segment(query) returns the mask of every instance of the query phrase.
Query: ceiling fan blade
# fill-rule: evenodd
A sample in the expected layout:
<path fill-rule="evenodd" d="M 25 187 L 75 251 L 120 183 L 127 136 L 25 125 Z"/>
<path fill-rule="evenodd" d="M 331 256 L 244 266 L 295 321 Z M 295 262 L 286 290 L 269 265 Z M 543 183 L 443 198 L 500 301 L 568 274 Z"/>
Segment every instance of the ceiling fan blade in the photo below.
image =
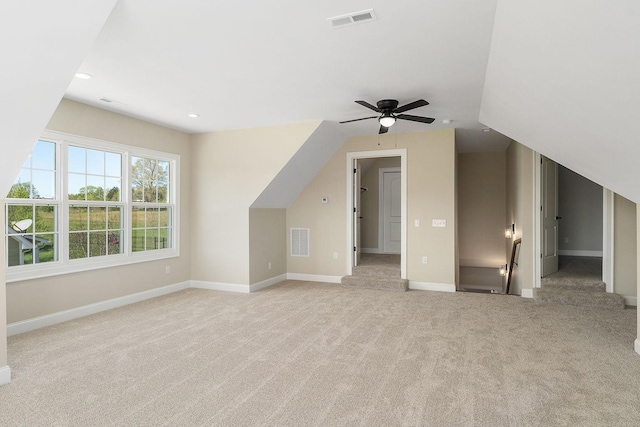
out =
<path fill-rule="evenodd" d="M 379 134 L 382 134 L 387 133 L 389 128 L 387 127 L 385 127 L 381 125 L 380 127 Z"/>
<path fill-rule="evenodd" d="M 356 119 L 344 121 L 339 122 L 340 124 L 347 123 L 364 120 L 376 118 L 379 116 L 370 116 L 372 117 L 368 117 Z"/>
<path fill-rule="evenodd" d="M 400 107 L 396 108 L 393 113 L 401 113 L 406 111 L 424 106 L 429 105 L 429 104 L 430 103 L 425 100 L 422 99 L 415 101 Z"/>
<path fill-rule="evenodd" d="M 382 110 L 375 106 L 365 101 L 362 101 L 360 100 L 355 102 L 363 106 L 379 113 L 383 112 L 382 111 Z"/>
<path fill-rule="evenodd" d="M 419 122 L 430 124 L 436 120 L 433 118 L 424 117 L 411 115 L 403 114 L 398 114 L 396 118 L 400 119 Z"/>

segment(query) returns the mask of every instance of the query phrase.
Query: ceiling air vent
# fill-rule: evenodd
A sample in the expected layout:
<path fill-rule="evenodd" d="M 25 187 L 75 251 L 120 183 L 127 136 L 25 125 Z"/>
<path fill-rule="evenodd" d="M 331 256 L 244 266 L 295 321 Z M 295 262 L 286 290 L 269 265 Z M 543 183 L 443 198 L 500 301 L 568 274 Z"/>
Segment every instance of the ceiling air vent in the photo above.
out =
<path fill-rule="evenodd" d="M 372 8 L 367 10 L 361 11 L 343 15 L 327 18 L 327 20 L 331 22 L 332 27 L 336 28 L 361 23 L 369 22 L 377 20 L 376 16 Z"/>

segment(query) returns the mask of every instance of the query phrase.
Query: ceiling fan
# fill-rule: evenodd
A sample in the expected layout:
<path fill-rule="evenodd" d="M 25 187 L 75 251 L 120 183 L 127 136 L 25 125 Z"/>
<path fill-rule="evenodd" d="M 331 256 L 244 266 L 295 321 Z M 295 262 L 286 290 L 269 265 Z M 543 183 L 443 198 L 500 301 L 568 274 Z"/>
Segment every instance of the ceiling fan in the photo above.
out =
<path fill-rule="evenodd" d="M 425 117 L 405 114 L 401 114 L 406 111 L 425 106 L 430 104 L 425 100 L 421 99 L 402 106 L 398 108 L 398 100 L 386 99 L 377 102 L 376 106 L 361 100 L 355 102 L 376 112 L 382 114 L 379 116 L 373 116 L 338 122 L 341 123 L 348 123 L 363 120 L 377 118 L 380 124 L 379 134 L 387 133 L 389 128 L 399 119 L 420 122 L 430 124 L 436 119 Z"/>

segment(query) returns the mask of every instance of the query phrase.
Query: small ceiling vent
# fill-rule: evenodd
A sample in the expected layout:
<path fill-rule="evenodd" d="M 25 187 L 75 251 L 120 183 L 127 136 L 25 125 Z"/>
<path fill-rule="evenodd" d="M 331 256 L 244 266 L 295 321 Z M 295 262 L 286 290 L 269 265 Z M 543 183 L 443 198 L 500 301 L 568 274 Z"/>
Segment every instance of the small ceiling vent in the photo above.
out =
<path fill-rule="evenodd" d="M 327 20 L 331 22 L 332 27 L 336 28 L 351 25 L 362 23 L 369 22 L 377 20 L 376 16 L 372 8 L 367 10 L 361 11 L 343 15 L 327 18 Z"/>

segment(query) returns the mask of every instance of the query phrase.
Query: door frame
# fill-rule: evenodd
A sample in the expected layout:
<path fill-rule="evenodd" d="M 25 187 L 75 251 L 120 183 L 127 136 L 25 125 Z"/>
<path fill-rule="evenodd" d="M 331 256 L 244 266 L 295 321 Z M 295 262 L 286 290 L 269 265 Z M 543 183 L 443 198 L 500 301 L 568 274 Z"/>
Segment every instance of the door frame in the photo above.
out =
<path fill-rule="evenodd" d="M 407 261 L 406 257 L 407 251 L 407 148 L 398 149 L 352 152 L 346 153 L 346 187 L 347 243 L 346 248 L 347 270 L 347 274 L 351 276 L 353 269 L 353 256 L 352 254 L 354 245 L 353 220 L 353 199 L 354 177 L 353 168 L 354 160 L 359 159 L 389 157 L 400 157 L 401 169 L 401 241 L 401 278 L 407 279 Z"/>
<path fill-rule="evenodd" d="M 613 269 L 614 261 L 614 193 L 603 186 L 603 242 L 602 279 L 606 284 L 606 292 L 610 293 L 614 292 L 614 273 Z M 542 217 L 541 213 L 542 193 L 541 154 L 535 151 L 534 156 L 534 183 L 535 187 L 534 191 L 535 203 L 534 208 L 535 212 L 534 225 L 535 247 L 534 260 L 534 288 L 541 288 L 542 266 L 542 262 L 541 258 L 542 250 Z"/>
<path fill-rule="evenodd" d="M 402 172 L 402 167 L 389 167 L 387 168 L 380 168 L 378 177 L 379 183 L 378 200 L 379 198 L 378 209 L 378 249 L 380 253 L 384 253 L 384 213 L 383 209 L 385 208 L 383 199 L 384 195 L 384 173 Z"/>

